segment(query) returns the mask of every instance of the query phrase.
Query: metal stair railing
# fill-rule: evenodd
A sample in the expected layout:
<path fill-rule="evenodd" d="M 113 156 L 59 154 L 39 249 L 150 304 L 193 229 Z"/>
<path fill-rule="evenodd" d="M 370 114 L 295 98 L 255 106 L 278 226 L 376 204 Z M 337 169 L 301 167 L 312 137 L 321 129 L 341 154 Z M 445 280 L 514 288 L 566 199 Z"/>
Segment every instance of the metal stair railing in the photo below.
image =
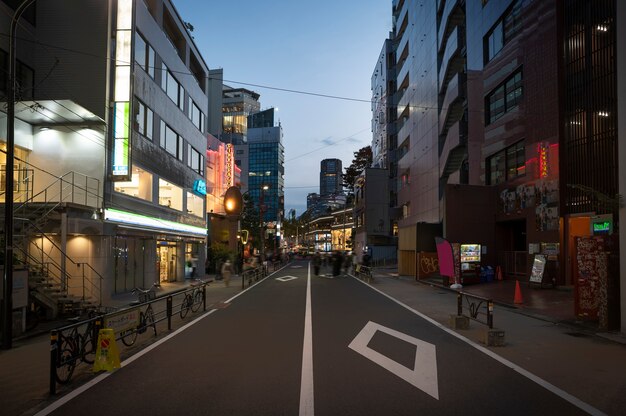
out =
<path fill-rule="evenodd" d="M 60 256 L 64 257 L 66 261 L 72 264 L 81 270 L 81 297 L 83 301 L 93 300 L 97 300 L 98 306 L 102 306 L 102 283 L 104 279 L 101 274 L 88 263 L 84 262 L 76 262 L 71 258 L 51 239 L 29 219 L 19 218 L 14 219 L 21 221 L 31 222 L 31 227 L 54 248 L 56 249 Z M 52 264 L 54 268 L 59 270 L 59 276 L 52 276 L 57 278 L 63 292 L 66 296 L 70 291 L 70 289 L 75 289 L 80 286 L 72 286 L 69 282 L 75 278 L 67 273 L 54 259 L 54 258 L 35 242 L 28 242 L 30 247 L 36 247 L 41 256 L 41 261 L 32 255 L 29 250 L 22 247 L 16 246 L 32 263 L 39 266 L 46 264 Z M 86 275 L 86 270 L 90 270 L 92 274 L 92 278 Z"/>

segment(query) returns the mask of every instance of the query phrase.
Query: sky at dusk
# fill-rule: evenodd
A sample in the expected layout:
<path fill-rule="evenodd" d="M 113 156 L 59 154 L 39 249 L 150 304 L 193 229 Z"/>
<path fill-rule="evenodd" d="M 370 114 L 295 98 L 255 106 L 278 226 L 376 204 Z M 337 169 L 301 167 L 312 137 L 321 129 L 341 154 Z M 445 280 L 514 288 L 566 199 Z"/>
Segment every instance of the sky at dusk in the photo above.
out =
<path fill-rule="evenodd" d="M 262 109 L 273 107 L 278 109 L 277 116 L 283 128 L 285 152 L 285 204 L 286 214 L 293 208 L 300 214 L 306 209 L 306 194 L 319 191 L 319 173 L 321 160 L 328 158 L 340 158 L 345 169 L 351 162 L 355 151 L 371 143 L 371 76 L 385 40 L 392 26 L 391 0 L 318 0 L 314 1 L 284 0 L 261 1 L 257 0 L 206 1 L 196 0 L 172 0 L 182 19 L 195 27 L 192 35 L 210 69 L 223 68 L 225 84 L 236 88 L 243 87 L 258 92 Z M 279 89 L 349 98 L 354 100 L 347 100 L 283 91 Z"/>

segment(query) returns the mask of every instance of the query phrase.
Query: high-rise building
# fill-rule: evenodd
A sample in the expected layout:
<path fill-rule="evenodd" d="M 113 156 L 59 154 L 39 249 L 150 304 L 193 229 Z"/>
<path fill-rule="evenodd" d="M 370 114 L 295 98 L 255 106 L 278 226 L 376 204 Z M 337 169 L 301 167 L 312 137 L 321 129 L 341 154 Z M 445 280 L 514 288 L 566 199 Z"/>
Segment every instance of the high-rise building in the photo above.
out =
<path fill-rule="evenodd" d="M 263 110 L 264 115 L 259 115 L 254 119 L 263 121 L 261 125 L 265 127 L 248 126 L 247 134 L 248 138 L 249 156 L 248 191 L 256 205 L 261 207 L 264 222 L 279 222 L 284 214 L 284 157 L 283 132 L 281 124 L 274 125 L 273 118 L 274 109 Z M 259 204 L 262 198 L 263 203 Z"/>
<path fill-rule="evenodd" d="M 607 247 L 614 243 L 620 209 L 619 116 L 619 60 L 623 40 L 617 33 L 624 15 L 615 0 L 570 0 L 562 2 L 529 2 L 521 0 L 478 1 L 448 0 L 436 2 L 393 1 L 397 91 L 397 111 L 398 205 L 404 210 L 399 223 L 399 273 L 411 273 L 418 253 L 431 244 L 434 229 L 452 242 L 481 244 L 482 265 L 501 266 L 504 276 L 527 279 L 535 262 L 546 265 L 543 273 L 535 283 L 554 285 L 578 285 L 582 281 L 576 263 L 579 238 L 605 234 Z M 606 326 L 616 325 L 618 290 L 614 280 L 608 279 Z M 461 273 L 462 283 L 478 281 L 478 268 L 468 268 Z M 607 269 L 619 270 L 618 257 L 607 253 Z M 586 296 L 600 302 L 601 293 L 587 286 Z M 374 98 L 385 96 L 380 90 L 374 93 Z M 373 123 L 381 111 L 375 111 Z M 384 152 L 377 150 L 380 161 Z"/>
<path fill-rule="evenodd" d="M 102 2 L 98 1 L 68 0 L 61 2 L 35 2 L 21 20 L 17 35 L 17 99 L 15 113 L 15 149 L 15 165 L 14 200 L 16 204 L 14 228 L 16 256 L 26 262 L 53 262 L 62 266 L 56 271 L 40 265 L 34 268 L 50 273 L 45 278 L 59 282 L 62 290 L 104 303 L 113 295 L 162 281 L 182 281 L 188 276 L 187 262 L 203 268 L 206 250 L 206 219 L 205 180 L 209 69 L 171 1 L 167 0 Z M 15 2 L 0 2 L 0 26 L 9 28 Z M 5 74 L 10 38 L 4 35 L 0 40 L 0 74 Z M 59 305 L 41 296 L 38 301 L 57 313 Z M 0 138 L 5 142 L 6 117 L 0 117 Z M 0 96 L 7 96 L 6 82 L 0 82 Z M 2 152 L 2 166 L 7 163 Z"/>
<path fill-rule="evenodd" d="M 325 159 L 321 161 L 320 176 L 320 197 L 323 197 L 335 194 L 336 195 L 343 193 L 342 176 L 342 161 L 339 159 Z"/>

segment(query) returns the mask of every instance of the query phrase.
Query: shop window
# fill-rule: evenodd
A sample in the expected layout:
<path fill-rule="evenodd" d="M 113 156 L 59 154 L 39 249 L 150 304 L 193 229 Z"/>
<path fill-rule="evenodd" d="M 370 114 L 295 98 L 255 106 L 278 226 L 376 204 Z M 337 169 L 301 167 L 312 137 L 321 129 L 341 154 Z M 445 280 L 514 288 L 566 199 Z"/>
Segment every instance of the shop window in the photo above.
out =
<path fill-rule="evenodd" d="M 152 201 L 152 193 L 153 175 L 150 173 L 138 167 L 133 167 L 131 177 L 131 181 L 123 182 L 114 182 L 115 186 L 114 191 L 130 196 L 148 201 Z"/>
<path fill-rule="evenodd" d="M 159 205 L 166 206 L 170 208 L 174 209 L 178 211 L 182 211 L 183 207 L 183 189 L 169 182 L 159 178 Z"/>
<path fill-rule="evenodd" d="M 204 204 L 203 206 L 204 199 L 192 193 L 187 192 L 187 213 L 204 219 Z"/>
<path fill-rule="evenodd" d="M 524 141 L 520 141 L 509 147 L 489 157 L 486 164 L 487 170 L 487 185 L 496 185 L 516 178 L 525 175 L 525 146 Z"/>

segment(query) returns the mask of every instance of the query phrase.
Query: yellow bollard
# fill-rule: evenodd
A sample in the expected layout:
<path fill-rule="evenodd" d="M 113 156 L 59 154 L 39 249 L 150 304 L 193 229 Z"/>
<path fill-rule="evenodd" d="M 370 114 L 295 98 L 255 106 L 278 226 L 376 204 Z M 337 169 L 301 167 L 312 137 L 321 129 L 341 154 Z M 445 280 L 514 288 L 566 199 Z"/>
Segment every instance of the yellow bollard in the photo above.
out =
<path fill-rule="evenodd" d="M 116 343 L 114 330 L 109 328 L 99 329 L 96 355 L 93 367 L 93 372 L 106 371 L 113 371 L 113 370 L 121 367 L 119 353 Z"/>

